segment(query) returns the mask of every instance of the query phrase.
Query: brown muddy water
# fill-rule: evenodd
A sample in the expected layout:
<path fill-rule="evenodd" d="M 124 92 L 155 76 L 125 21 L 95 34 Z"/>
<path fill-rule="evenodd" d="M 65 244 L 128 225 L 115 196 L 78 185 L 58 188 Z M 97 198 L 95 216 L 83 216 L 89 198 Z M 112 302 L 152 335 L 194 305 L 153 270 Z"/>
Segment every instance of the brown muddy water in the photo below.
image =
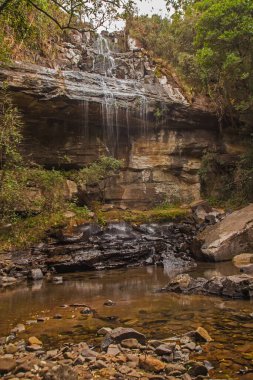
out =
<path fill-rule="evenodd" d="M 7 335 L 13 327 L 20 323 L 26 324 L 26 331 L 18 336 L 24 338 L 35 336 L 42 340 L 46 348 L 52 348 L 66 342 L 88 341 L 97 346 L 101 339 L 95 335 L 99 328 L 105 326 L 111 327 L 124 326 L 132 327 L 146 334 L 148 338 L 163 339 L 184 333 L 202 326 L 207 329 L 214 341 L 204 346 L 203 354 L 193 357 L 196 359 L 209 360 L 215 368 L 210 372 L 213 379 L 228 379 L 253 380 L 253 372 L 246 375 L 238 374 L 241 369 L 253 368 L 253 301 L 230 300 L 213 297 L 180 295 L 155 292 L 168 283 L 169 275 L 163 268 L 147 267 L 144 268 L 127 269 L 99 272 L 89 272 L 69 274 L 64 275 L 64 283 L 58 285 L 43 281 L 28 285 L 24 284 L 17 288 L 4 290 L 0 294 L 0 336 Z M 238 273 L 237 269 L 230 264 L 202 264 L 191 274 L 209 277 L 220 273 L 225 275 Z M 88 305 L 96 311 L 93 316 L 83 316 L 80 312 L 82 308 L 74 307 L 69 304 L 80 303 Z M 27 325 L 27 320 L 35 320 L 39 317 L 46 317 L 45 321 Z M 111 307 L 103 306 L 107 298 L 115 301 L 116 305 Z M 61 314 L 62 319 L 53 319 L 55 314 Z"/>

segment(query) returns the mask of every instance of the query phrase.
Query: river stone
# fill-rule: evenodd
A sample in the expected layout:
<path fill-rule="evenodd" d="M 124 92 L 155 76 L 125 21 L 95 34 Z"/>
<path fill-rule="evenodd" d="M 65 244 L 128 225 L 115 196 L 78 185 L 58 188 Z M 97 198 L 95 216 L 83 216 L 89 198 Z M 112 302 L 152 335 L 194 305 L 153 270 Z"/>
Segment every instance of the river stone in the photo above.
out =
<path fill-rule="evenodd" d="M 41 270 L 42 269 L 36 268 L 38 269 L 32 269 L 30 272 L 28 277 L 34 281 L 37 281 L 43 279 L 43 274 Z"/>
<path fill-rule="evenodd" d="M 97 334 L 100 335 L 104 336 L 111 333 L 112 331 L 112 329 L 108 327 L 102 327 L 102 328 L 98 330 Z"/>
<path fill-rule="evenodd" d="M 42 350 L 42 346 L 37 344 L 32 344 L 28 346 L 27 345 L 26 350 L 30 352 L 34 352 Z"/>
<path fill-rule="evenodd" d="M 106 336 L 103 341 L 101 345 L 101 348 L 104 352 L 108 348 L 110 344 L 115 343 L 121 343 L 122 340 L 134 338 L 141 344 L 145 344 L 146 340 L 145 336 L 137 331 L 131 328 L 127 328 L 119 327 L 113 330 L 108 334 Z"/>
<path fill-rule="evenodd" d="M 121 346 L 125 348 L 134 349 L 139 347 L 139 344 L 137 339 L 131 338 L 133 339 L 125 339 L 121 341 Z"/>
<path fill-rule="evenodd" d="M 110 344 L 107 350 L 107 354 L 110 355 L 115 356 L 121 353 L 120 349 L 119 349 L 118 345 L 112 344 Z"/>
<path fill-rule="evenodd" d="M 16 366 L 16 361 L 12 359 L 6 358 L 0 358 L 0 374 L 5 374 L 13 370 Z"/>
<path fill-rule="evenodd" d="M 197 363 L 193 363 L 189 369 L 188 372 L 189 375 L 194 377 L 201 376 L 206 376 L 208 375 L 208 371 L 206 367 L 201 363 L 195 362 Z"/>
<path fill-rule="evenodd" d="M 249 265 L 241 266 L 240 271 L 247 274 L 251 274 L 252 276 L 253 272 L 253 264 L 247 264 Z"/>
<path fill-rule="evenodd" d="M 238 255 L 237 255 L 233 258 L 233 262 L 235 266 L 239 267 L 239 268 L 248 264 L 249 264 L 253 263 L 253 253 L 243 253 Z"/>
<path fill-rule="evenodd" d="M 35 337 L 29 337 L 28 339 L 29 345 L 40 345 L 40 346 L 44 344 L 37 338 Z"/>
<path fill-rule="evenodd" d="M 207 330 L 202 327 L 198 327 L 196 331 L 195 330 L 195 335 L 196 341 L 208 342 L 212 341 L 212 339 L 208 333 Z"/>
<path fill-rule="evenodd" d="M 139 364 L 140 368 L 144 369 L 144 370 L 158 373 L 163 371 L 165 368 L 166 366 L 167 365 L 158 359 L 148 355 L 141 355 L 139 358 Z"/>
<path fill-rule="evenodd" d="M 55 276 L 52 278 L 52 282 L 55 284 L 62 284 L 63 282 L 63 277 L 61 276 Z"/>
<path fill-rule="evenodd" d="M 253 246 L 253 204 L 249 205 L 228 215 L 220 222 L 214 225 L 206 227 L 204 231 L 198 234 L 192 246 L 192 251 L 195 257 L 195 258 L 218 262 L 219 261 L 224 261 L 233 259 L 233 257 L 243 252 L 252 252 Z"/>
<path fill-rule="evenodd" d="M 95 351 L 89 348 L 86 348 L 81 351 L 81 355 L 86 358 L 96 358 L 98 355 L 99 354 Z"/>
<path fill-rule="evenodd" d="M 114 306 L 116 303 L 115 302 L 111 300 L 108 300 L 104 302 L 104 305 L 107 306 Z"/>
<path fill-rule="evenodd" d="M 18 325 L 14 327 L 11 331 L 11 332 L 16 333 L 20 333 L 26 330 L 26 328 L 24 324 L 18 324 Z"/>
<path fill-rule="evenodd" d="M 223 286 L 222 294 L 223 296 L 227 296 L 233 298 L 251 298 L 253 294 L 253 279 L 252 277 L 245 274 L 241 274 L 243 275 L 237 275 L 229 276 L 224 279 Z"/>
<path fill-rule="evenodd" d="M 159 355 L 168 355 L 172 353 L 176 345 L 172 343 L 173 344 L 162 344 L 157 347 L 156 346 L 155 352 Z"/>
<path fill-rule="evenodd" d="M 76 380 L 78 379 L 78 375 L 75 372 L 70 366 L 66 365 L 62 365 L 58 366 L 57 365 L 54 369 L 53 367 L 53 379 L 56 380 Z"/>
<path fill-rule="evenodd" d="M 13 354 L 17 352 L 18 351 L 18 347 L 14 344 L 11 343 L 9 344 L 5 347 L 5 352 L 8 354 Z"/>
<path fill-rule="evenodd" d="M 13 285 L 17 283 L 17 279 L 15 277 L 7 276 L 0 276 L 0 285 L 4 286 Z"/>

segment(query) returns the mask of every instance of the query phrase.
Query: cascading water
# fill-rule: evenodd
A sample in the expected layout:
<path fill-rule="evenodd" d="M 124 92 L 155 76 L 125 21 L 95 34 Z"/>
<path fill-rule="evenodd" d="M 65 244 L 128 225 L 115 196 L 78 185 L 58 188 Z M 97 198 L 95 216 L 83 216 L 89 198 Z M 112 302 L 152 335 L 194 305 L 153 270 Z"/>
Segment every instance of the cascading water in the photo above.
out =
<path fill-rule="evenodd" d="M 103 35 L 99 35 L 96 43 L 96 47 L 98 54 L 98 59 L 101 61 L 102 56 L 102 67 L 100 68 L 102 73 L 99 77 L 100 84 L 103 92 L 103 101 L 101 107 L 103 125 L 104 139 L 111 155 L 115 156 L 118 150 L 119 134 L 119 111 L 122 112 L 116 98 L 114 91 L 122 93 L 126 87 L 126 80 L 116 78 L 116 64 L 113 51 L 111 51 L 108 40 Z M 139 100 L 139 117 L 142 123 L 143 129 L 142 133 L 146 134 L 146 130 L 148 110 L 148 101 L 145 95 L 145 91 L 140 84 L 137 79 L 135 80 L 127 80 L 127 85 L 132 87 L 134 96 Z M 128 103 L 125 107 L 125 116 L 127 128 L 127 135 L 129 140 L 130 120 L 130 108 Z"/>
<path fill-rule="evenodd" d="M 101 86 L 103 90 L 104 97 L 104 101 L 102 103 L 102 117 L 105 137 L 110 154 L 115 155 L 115 151 L 118 146 L 118 106 L 113 91 L 109 87 L 105 79 L 110 77 L 115 79 L 115 86 L 117 86 L 115 75 L 115 71 L 116 67 L 115 60 L 109 46 L 108 40 L 101 35 L 99 35 L 97 42 L 97 47 L 99 55 L 103 57 L 102 68 L 103 75 L 100 76 Z"/>

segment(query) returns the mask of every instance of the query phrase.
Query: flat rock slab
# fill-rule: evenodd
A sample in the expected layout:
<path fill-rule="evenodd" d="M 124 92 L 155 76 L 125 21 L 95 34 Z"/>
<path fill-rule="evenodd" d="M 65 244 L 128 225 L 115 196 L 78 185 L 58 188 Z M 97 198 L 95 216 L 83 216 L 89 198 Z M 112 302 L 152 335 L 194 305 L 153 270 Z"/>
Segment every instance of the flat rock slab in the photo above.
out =
<path fill-rule="evenodd" d="M 212 226 L 208 226 L 205 230 L 198 234 L 192 245 L 192 251 L 195 257 L 195 258 L 205 260 L 217 262 L 231 260 L 235 256 L 241 253 L 252 252 L 253 246 L 253 204 L 251 204 L 246 207 L 234 212 L 227 216 L 220 222 Z"/>

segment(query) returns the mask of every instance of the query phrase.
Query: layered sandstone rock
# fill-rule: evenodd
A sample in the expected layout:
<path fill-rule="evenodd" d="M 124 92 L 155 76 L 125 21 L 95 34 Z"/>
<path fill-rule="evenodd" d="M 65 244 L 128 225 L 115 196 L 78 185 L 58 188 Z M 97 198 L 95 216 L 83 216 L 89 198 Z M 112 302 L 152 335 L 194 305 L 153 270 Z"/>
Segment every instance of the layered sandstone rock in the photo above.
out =
<path fill-rule="evenodd" d="M 207 150 L 217 151 L 222 149 L 217 136 L 217 121 L 213 114 L 196 109 L 189 105 L 179 85 L 173 76 L 156 77 L 156 64 L 142 52 L 122 51 L 116 43 L 113 52 L 112 39 L 108 40 L 101 36 L 98 40 L 88 39 L 83 40 L 75 35 L 73 41 L 64 43 L 60 48 L 61 53 L 57 65 L 53 68 L 30 64 L 15 63 L 11 65 L 0 67 L 0 83 L 7 80 L 15 101 L 22 111 L 25 123 L 23 149 L 24 155 L 30 159 L 49 168 L 56 167 L 64 168 L 81 167 L 95 160 L 100 154 L 111 155 L 124 160 L 124 168 L 118 176 L 109 180 L 105 196 L 106 201 L 133 207 L 146 207 L 165 200 L 170 202 L 179 201 L 188 202 L 200 198 L 200 188 L 198 172 L 202 155 Z"/>

